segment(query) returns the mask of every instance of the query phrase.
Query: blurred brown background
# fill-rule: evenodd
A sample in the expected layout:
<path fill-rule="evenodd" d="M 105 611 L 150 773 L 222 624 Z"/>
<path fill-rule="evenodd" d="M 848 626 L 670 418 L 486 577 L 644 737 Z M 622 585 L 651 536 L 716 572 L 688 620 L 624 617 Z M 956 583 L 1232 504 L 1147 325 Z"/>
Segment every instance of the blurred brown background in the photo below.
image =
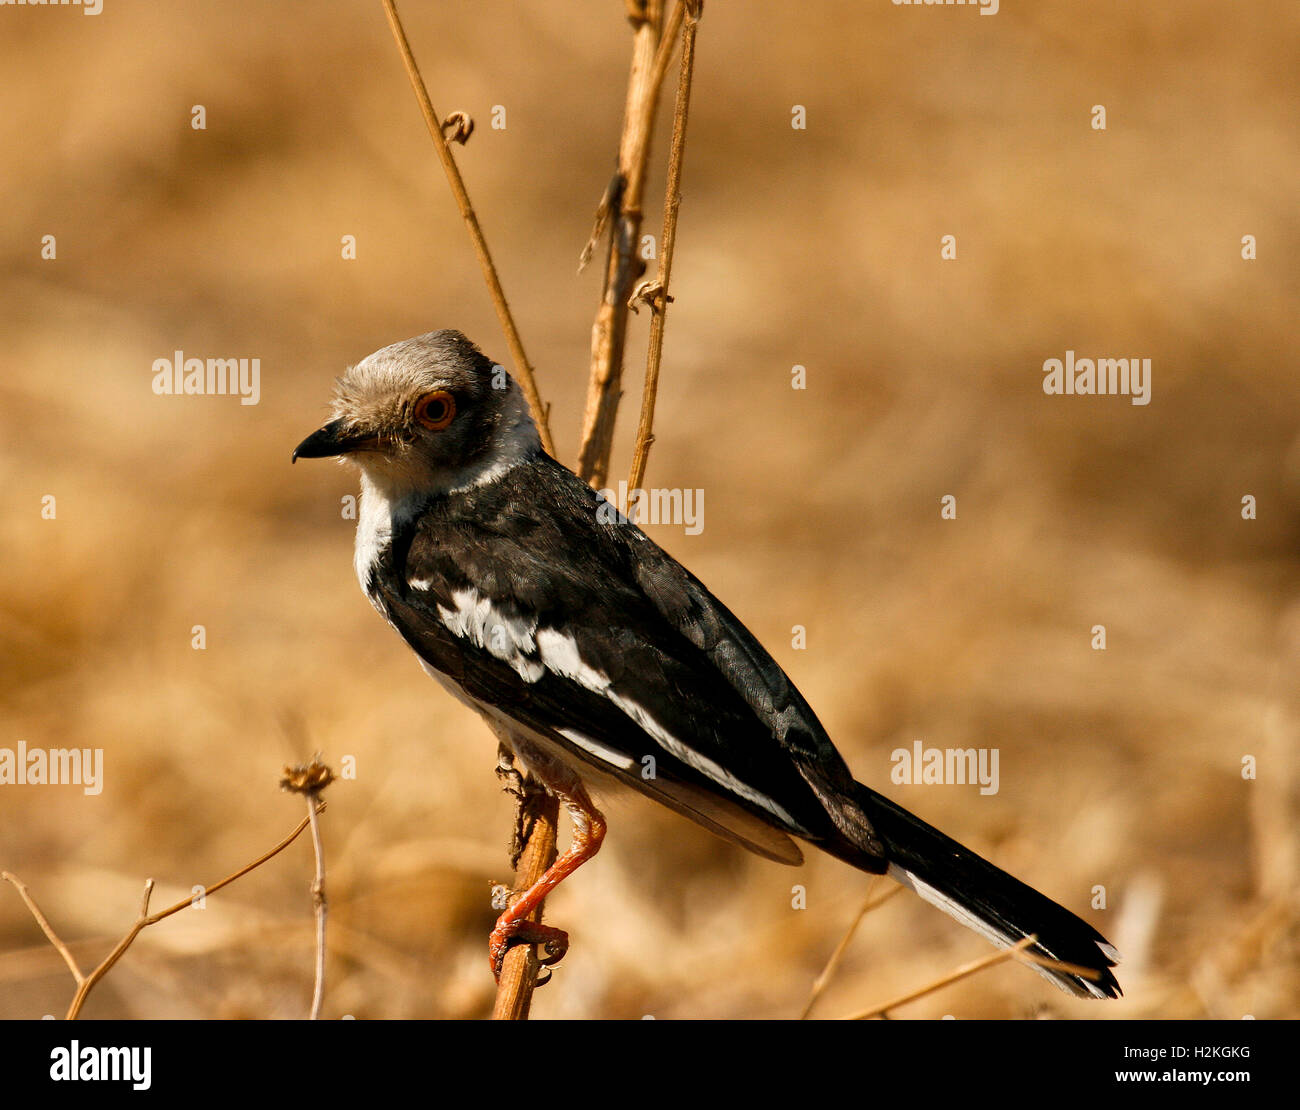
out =
<path fill-rule="evenodd" d="M 899 1011 L 897 1016 L 1296 1017 L 1300 992 L 1299 870 L 1300 447 L 1294 362 L 1299 11 L 1293 3 L 1006 3 L 1001 10 L 710 0 L 703 18 L 651 485 L 704 489 L 705 530 L 651 529 L 765 641 L 807 696 L 859 775 L 1095 923 L 1124 953 L 1121 1003 L 1075 1003 L 1026 970 L 1007 964 Z M 20 875 L 85 964 L 94 964 L 132 922 L 147 875 L 159 908 L 269 849 L 302 816 L 301 800 L 276 791 L 280 765 L 321 749 L 332 764 L 354 755 L 358 777 L 330 788 L 325 826 L 332 908 L 328 1017 L 484 1016 L 492 998 L 484 946 L 511 819 L 486 728 L 433 685 L 358 592 L 340 500 L 356 483 L 343 467 L 288 465 L 291 447 L 322 420 L 334 376 L 378 346 L 438 327 L 458 326 L 501 360 L 506 348 L 377 1 L 105 0 L 102 16 L 49 7 L 0 9 L 2 268 L 0 535 L 8 569 L 0 589 L 0 746 L 103 747 L 107 782 L 97 798 L 72 787 L 0 786 L 0 866 Z M 459 155 L 569 463 L 576 447 L 600 267 L 575 277 L 576 260 L 614 163 L 631 41 L 622 1 L 407 3 L 401 7 L 438 111 L 468 110 L 479 129 Z M 794 1016 L 870 881 L 816 852 L 801 871 L 758 860 L 646 802 L 614 801 L 606 849 L 549 903 L 574 949 L 535 1003 L 536 1016 Z M 147 932 L 90 999 L 87 1016 L 303 1016 L 311 995 L 310 847 L 304 839 L 259 872 Z M 911 895 L 869 916 L 816 1013 L 832 1016 L 885 1000 L 990 949 Z M 0 887 L 0 1017 L 63 1013 L 72 983 L 10 887 Z M 1044 395 L 1041 363 L 1065 353 L 1153 359 L 1152 402 Z M 179 349 L 191 356 L 261 358 L 261 402 L 153 395 L 151 363 Z M 890 751 L 913 744 L 999 748 L 1002 788 L 890 785 Z M 615 475 L 626 475 L 648 320 L 634 317 Z M 661 112 L 646 230 L 657 232 L 670 110 Z M 940 261 L 943 234 L 957 236 L 958 261 Z M 808 367 L 807 391 L 790 390 L 792 365 Z M 357 236 L 358 259 L 340 260 L 341 236 Z M 57 261 L 40 259 L 41 236 L 57 236 Z M 1241 259 L 1241 236 L 1257 236 L 1258 261 Z M 939 519 L 944 494 L 958 497 L 958 519 Z M 1091 129 L 1092 105 L 1106 105 L 1108 130 Z"/>

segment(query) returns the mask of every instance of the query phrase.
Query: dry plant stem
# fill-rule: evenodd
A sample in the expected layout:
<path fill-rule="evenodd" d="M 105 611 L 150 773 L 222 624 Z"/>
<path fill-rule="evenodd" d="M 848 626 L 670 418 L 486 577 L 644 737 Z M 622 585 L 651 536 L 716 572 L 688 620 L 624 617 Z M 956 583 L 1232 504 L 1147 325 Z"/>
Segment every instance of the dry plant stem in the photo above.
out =
<path fill-rule="evenodd" d="M 525 794 L 519 805 L 534 816 L 532 827 L 520 857 L 517 872 L 516 893 L 521 894 L 537 883 L 555 860 L 559 802 L 531 780 L 525 780 Z M 540 966 L 531 944 L 518 944 L 508 950 L 503 961 L 492 1016 L 493 1020 L 527 1020 Z M 541 905 L 529 919 L 540 923 L 543 911 Z"/>
<path fill-rule="evenodd" d="M 1023 939 L 1015 945 L 959 967 L 950 973 L 918 989 L 893 999 L 881 1005 L 850 1015 L 848 1020 L 863 1020 L 880 1016 L 893 1009 L 915 1000 L 990 967 L 1014 958 L 1038 939 L 1031 935 Z"/>
<path fill-rule="evenodd" d="M 628 488 L 639 489 L 644 476 L 650 447 L 653 441 L 653 425 L 668 305 L 671 299 L 668 293 L 681 197 L 680 188 L 694 64 L 695 44 L 700 5 L 692 0 L 685 22 L 680 72 L 675 104 L 674 123 L 665 196 L 662 245 L 658 275 L 651 301 L 652 317 L 641 408 Z"/>
<path fill-rule="evenodd" d="M 433 108 L 393 0 L 381 0 L 423 115 L 454 196 L 473 243 L 513 360 L 517 378 L 523 389 L 539 431 L 544 449 L 554 457 L 555 450 L 549 427 L 547 411 L 541 399 L 531 365 L 528 360 L 480 225 L 437 115 Z"/>
<path fill-rule="evenodd" d="M 7 871 L 0 875 L 15 886 L 45 934 L 67 963 L 77 983 L 77 990 L 66 1015 L 68 1021 L 78 1017 L 89 993 L 122 956 L 142 930 L 192 905 L 193 897 L 188 897 L 163 910 L 149 914 L 148 907 L 154 883 L 152 879 L 146 881 L 139 914 L 131 929 L 104 960 L 88 975 L 83 976 L 67 949 L 27 893 L 25 885 Z M 287 837 L 265 854 L 214 884 L 205 888 L 205 894 L 212 894 L 265 863 L 288 847 L 311 824 L 310 817 L 303 819 Z M 318 803 L 321 810 L 325 803 Z"/>
<path fill-rule="evenodd" d="M 48 940 L 59 953 L 69 968 L 75 980 L 80 983 L 84 977 L 69 949 L 56 933 L 29 893 L 26 885 L 16 876 L 9 872 L 0 872 L 0 878 L 14 886 Z"/>
<path fill-rule="evenodd" d="M 640 269 L 636 254 L 642 218 L 641 206 L 650 142 L 661 87 L 684 14 L 683 0 L 677 2 L 660 39 L 662 0 L 646 0 L 644 17 L 635 30 L 633 52 L 617 168 L 622 181 L 619 212 L 612 225 L 604 291 L 593 328 L 591 370 L 577 470 L 581 477 L 600 487 L 607 477 L 617 408 L 620 396 L 629 297 Z"/>
<path fill-rule="evenodd" d="M 65 1016 L 66 1020 L 74 1020 L 79 1014 L 89 993 L 100 979 L 112 968 L 129 947 L 139 933 L 152 922 L 149 918 L 148 909 L 154 885 L 154 879 L 147 879 L 142 896 L 141 906 L 136 922 L 105 960 L 86 977 L 78 983 L 78 987 L 68 1011 Z M 192 900 L 186 900 L 185 905 L 190 905 Z"/>
<path fill-rule="evenodd" d="M 861 907 L 829 959 L 823 970 L 814 982 L 805 1006 L 800 1015 L 800 1021 L 808 1018 L 815 1004 L 832 979 L 848 946 L 865 916 L 892 898 L 903 890 L 903 886 L 896 886 L 880 897 L 873 900 L 871 887 Z"/>
<path fill-rule="evenodd" d="M 617 405 L 617 388 L 598 389 L 597 379 L 608 382 L 608 368 L 614 364 L 613 332 L 601 323 L 617 324 L 617 366 L 620 372 L 627 311 L 626 301 L 633 275 L 632 258 L 640 223 L 639 201 L 655 107 L 684 9 L 679 1 L 673 12 L 663 41 L 659 42 L 658 29 L 662 8 L 661 0 L 648 0 L 645 20 L 637 29 L 618 169 L 625 183 L 619 223 L 612 235 L 606 290 L 593 335 L 593 373 L 578 471 L 585 480 L 602 479 L 607 470 L 613 427 L 613 411 L 608 411 L 607 424 L 600 424 L 601 443 L 594 438 L 597 431 L 593 398 L 612 396 Z M 522 893 L 538 882 L 557 857 L 558 801 L 533 784 L 527 784 L 522 806 L 531 807 L 535 818 L 518 864 L 516 890 Z M 526 1020 L 540 967 L 531 945 L 519 944 L 508 950 L 504 958 L 492 1017 L 498 1020 Z M 634 182 L 633 205 L 629 208 L 628 189 Z M 604 459 L 598 479 L 594 467 L 597 459 Z M 615 254 L 616 243 L 627 246 L 623 254 Z M 541 922 L 541 905 L 531 919 Z"/>
<path fill-rule="evenodd" d="M 310 1015 L 311 1020 L 319 1020 L 323 996 L 325 977 L 326 945 L 326 927 L 328 908 L 325 892 L 325 877 L 324 857 L 318 819 L 319 805 L 317 793 L 313 792 L 307 795 L 308 819 L 311 828 L 316 868 L 312 886 L 313 904 L 316 928 L 316 955 L 314 992 Z"/>

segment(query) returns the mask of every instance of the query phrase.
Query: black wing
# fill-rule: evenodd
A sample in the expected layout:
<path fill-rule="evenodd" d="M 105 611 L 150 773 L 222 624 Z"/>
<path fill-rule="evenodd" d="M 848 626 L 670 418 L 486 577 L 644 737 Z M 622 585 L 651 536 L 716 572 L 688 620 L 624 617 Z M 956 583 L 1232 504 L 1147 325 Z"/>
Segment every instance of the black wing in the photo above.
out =
<path fill-rule="evenodd" d="M 399 631 L 428 665 L 455 681 L 466 694 L 563 747 L 573 757 L 771 858 L 795 863 L 802 857 L 784 833 L 817 842 L 851 839 L 870 855 L 884 857 L 864 814 L 852 800 L 852 777 L 804 700 L 760 644 L 699 582 L 631 523 L 617 518 L 588 486 L 547 456 L 517 467 L 490 484 L 436 498 L 410 526 L 396 532 L 389 563 L 372 574 L 371 591 Z M 654 758 L 654 778 L 645 777 L 647 755 Z"/>

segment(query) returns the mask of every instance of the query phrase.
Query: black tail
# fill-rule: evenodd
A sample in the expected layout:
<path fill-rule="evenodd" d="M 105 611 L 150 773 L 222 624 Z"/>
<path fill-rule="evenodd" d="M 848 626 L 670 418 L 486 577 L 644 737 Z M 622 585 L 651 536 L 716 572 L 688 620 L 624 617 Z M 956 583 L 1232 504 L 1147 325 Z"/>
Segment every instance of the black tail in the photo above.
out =
<path fill-rule="evenodd" d="M 1053 960 L 1091 969 L 1098 977 L 1094 979 L 1035 965 L 1035 970 L 1066 991 L 1082 997 L 1117 998 L 1122 992 L 1110 968 L 1119 961 L 1119 954 L 1100 933 L 1078 917 L 869 788 L 858 783 L 854 800 L 865 812 L 885 850 L 890 876 L 998 946 L 1009 946 L 1033 934 L 1038 940 L 1026 950 Z M 853 848 L 846 844 L 832 852 L 875 873 L 881 870 L 879 859 L 855 861 Z"/>

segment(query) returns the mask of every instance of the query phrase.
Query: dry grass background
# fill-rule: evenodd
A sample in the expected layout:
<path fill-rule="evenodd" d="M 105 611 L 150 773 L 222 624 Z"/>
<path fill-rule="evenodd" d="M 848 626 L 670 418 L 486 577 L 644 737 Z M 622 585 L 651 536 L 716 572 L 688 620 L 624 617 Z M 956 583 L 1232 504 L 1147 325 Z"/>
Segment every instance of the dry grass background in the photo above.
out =
<path fill-rule="evenodd" d="M 976 10 L 710 0 L 702 26 L 652 485 L 705 489 L 705 531 L 651 530 L 757 632 L 804 691 L 858 774 L 1095 922 L 1125 953 L 1122 1003 L 1074 1003 L 1024 969 L 1005 965 L 901 1011 L 900 1016 L 1297 1016 L 1298 1005 L 1300 482 L 1295 341 L 1300 14 L 1293 4 L 1054 2 Z M 289 449 L 320 421 L 334 375 L 378 346 L 440 326 L 459 326 L 500 359 L 505 347 L 377 3 L 105 0 L 105 13 L 9 8 L 0 13 L 2 262 L 0 706 L 4 745 L 104 747 L 105 791 L 5 786 L 0 792 L 0 865 L 20 873 L 79 955 L 98 958 L 133 919 L 144 876 L 159 880 L 158 906 L 269 848 L 302 816 L 299 802 L 275 789 L 280 764 L 320 750 L 356 756 L 359 776 L 328 791 L 332 950 L 326 1015 L 475 1017 L 489 1010 L 490 881 L 505 880 L 510 807 L 493 777 L 494 745 L 482 725 L 433 686 L 357 591 L 340 500 L 355 484 L 341 467 L 288 467 Z M 574 459 L 599 272 L 573 273 L 614 158 L 630 40 L 622 3 L 407 3 L 402 8 L 437 109 L 470 111 L 480 128 L 459 156 L 548 400 L 562 458 Z M 861 900 L 867 878 L 825 857 L 794 871 L 747 856 L 666 812 L 615 801 L 606 850 L 548 905 L 575 944 L 535 1016 L 791 1016 Z M 311 997 L 310 847 L 305 841 L 229 890 L 147 932 L 91 998 L 87 1016 L 302 1016 Z M 871 915 L 817 1013 L 841 1014 L 891 996 L 987 949 L 979 939 L 911 897 Z M 0 1017 L 62 1013 L 72 984 L 11 890 L 0 890 Z M 1038 366 L 1066 350 L 1153 358 L 1153 401 L 1045 397 Z M 262 404 L 152 395 L 150 363 L 173 352 L 262 359 Z M 1000 748 L 1002 789 L 888 786 L 889 753 L 913 742 Z M 635 320 L 616 459 L 625 473 L 647 320 Z M 959 262 L 938 260 L 943 233 L 959 236 Z M 1108 132 L 1087 126 L 1092 104 L 1108 106 Z M 341 235 L 358 236 L 358 260 L 339 260 Z M 1245 233 L 1259 236 L 1259 261 L 1239 259 Z M 944 493 L 959 497 L 958 521 L 939 520 Z M 38 259 L 45 233 L 58 235 L 58 261 Z M 794 363 L 809 367 L 806 393 L 788 387 Z M 1108 651 L 1089 650 L 1095 623 L 1108 626 Z M 1259 520 L 1240 519 L 1244 493 L 1259 497 Z M 794 103 L 808 106 L 808 131 L 790 129 Z M 194 103 L 207 106 L 207 132 L 188 127 Z M 1241 780 L 1242 755 L 1259 758 L 1258 781 Z M 208 627 L 207 651 L 190 650 L 193 624 Z M 1107 887 L 1109 909 L 1088 909 L 1094 884 Z M 790 649 L 793 624 L 808 627 L 807 651 Z M 46 493 L 57 495 L 58 521 L 39 518 Z M 807 910 L 791 909 L 792 884 L 807 886 Z M 660 189 L 668 111 L 655 146 Z"/>

